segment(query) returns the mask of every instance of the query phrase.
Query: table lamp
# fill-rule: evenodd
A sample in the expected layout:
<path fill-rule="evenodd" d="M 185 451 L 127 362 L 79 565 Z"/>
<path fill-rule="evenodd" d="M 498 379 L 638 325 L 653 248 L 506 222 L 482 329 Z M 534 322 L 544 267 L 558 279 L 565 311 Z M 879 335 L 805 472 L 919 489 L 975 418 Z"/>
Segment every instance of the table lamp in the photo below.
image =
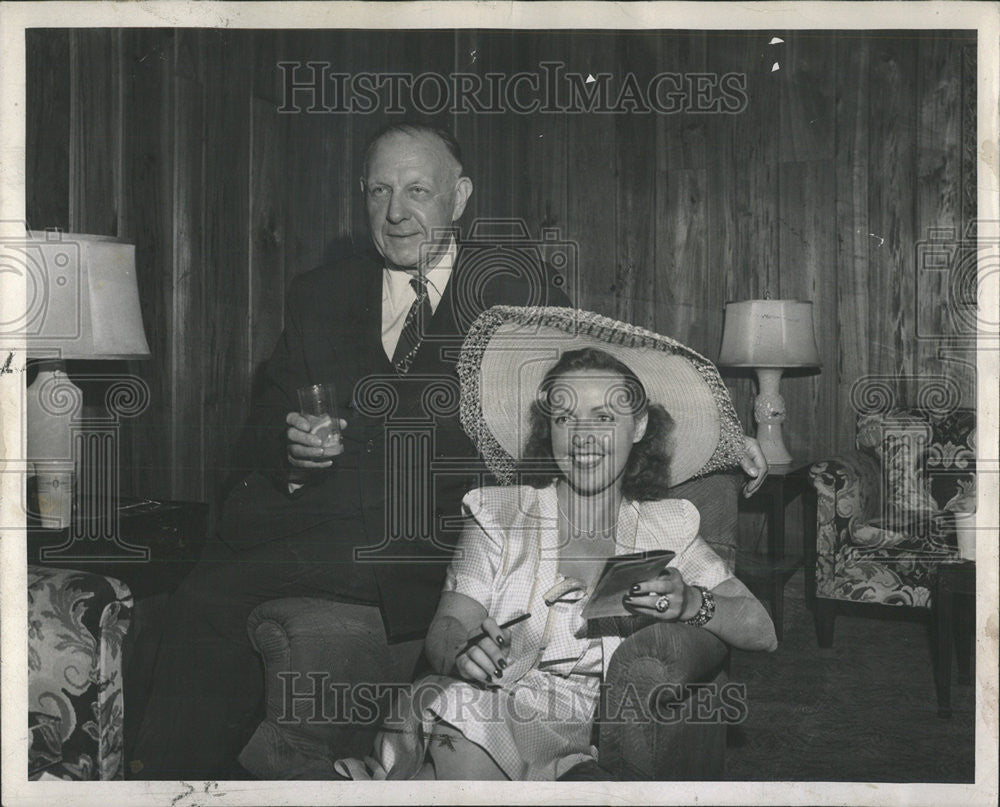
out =
<path fill-rule="evenodd" d="M 84 439 L 78 418 L 83 394 L 66 373 L 65 361 L 75 359 L 98 360 L 147 358 L 150 354 L 143 328 L 136 277 L 134 245 L 110 237 L 53 232 L 31 232 L 23 245 L 23 259 L 28 283 L 25 337 L 28 358 L 36 360 L 38 375 L 26 392 L 27 442 L 28 461 L 36 476 L 40 522 L 43 528 L 64 529 L 71 525 L 74 490 L 83 491 L 77 484 L 77 469 L 101 468 L 100 479 L 88 479 L 89 492 L 108 500 L 118 494 L 105 484 L 112 477 L 117 484 L 117 433 L 112 441 Z"/>
<path fill-rule="evenodd" d="M 722 366 L 753 368 L 758 379 L 758 394 L 755 400 L 754 414 L 758 424 L 757 439 L 769 464 L 780 465 L 790 463 L 792 459 L 784 444 L 781 424 L 786 420 L 785 405 L 779 391 L 780 379 L 785 368 L 820 367 L 819 357 L 813 326 L 812 303 L 808 301 L 763 299 L 726 303 L 722 343 L 718 364 Z"/>

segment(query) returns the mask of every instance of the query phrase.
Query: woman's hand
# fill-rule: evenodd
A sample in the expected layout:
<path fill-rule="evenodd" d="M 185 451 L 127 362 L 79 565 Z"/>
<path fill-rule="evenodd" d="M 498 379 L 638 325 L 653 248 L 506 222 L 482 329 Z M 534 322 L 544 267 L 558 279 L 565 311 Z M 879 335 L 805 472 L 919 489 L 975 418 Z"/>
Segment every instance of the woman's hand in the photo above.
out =
<path fill-rule="evenodd" d="M 491 617 L 487 617 L 470 637 L 469 642 L 456 658 L 455 668 L 459 675 L 465 679 L 490 684 L 503 677 L 503 671 L 508 664 L 511 635 L 510 630 L 502 631 Z M 481 639 L 474 641 L 479 634 L 487 634 Z"/>
<path fill-rule="evenodd" d="M 758 441 L 754 438 L 745 435 L 745 449 L 744 454 L 740 461 L 741 469 L 751 478 L 744 486 L 743 491 L 746 498 L 751 497 L 762 485 L 768 474 L 769 466 Z"/>
<path fill-rule="evenodd" d="M 660 575 L 646 582 L 635 585 L 623 599 L 624 606 L 633 613 L 651 616 L 664 621 L 674 621 L 693 618 L 699 609 L 702 600 L 701 593 L 697 588 L 686 584 L 680 571 L 673 567 L 667 567 Z"/>
<path fill-rule="evenodd" d="M 728 644 L 739 649 L 773 651 L 777 646 L 774 627 L 768 612 L 740 580 L 730 576 L 711 589 L 715 605 L 714 613 L 702 628 L 714 634 Z M 623 598 L 624 606 L 633 613 L 650 616 L 662 621 L 686 621 L 696 616 L 704 600 L 698 587 L 687 585 L 677 568 L 667 567 L 661 575 L 637 586 Z M 662 596 L 669 600 L 661 611 L 655 606 Z"/>

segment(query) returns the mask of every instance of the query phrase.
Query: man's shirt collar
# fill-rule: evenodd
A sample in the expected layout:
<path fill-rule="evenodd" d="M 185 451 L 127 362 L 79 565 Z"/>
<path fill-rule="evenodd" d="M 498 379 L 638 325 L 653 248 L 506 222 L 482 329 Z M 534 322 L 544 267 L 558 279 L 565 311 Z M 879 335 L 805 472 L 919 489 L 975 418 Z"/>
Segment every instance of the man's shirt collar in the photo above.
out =
<path fill-rule="evenodd" d="M 453 270 L 457 254 L 457 244 L 453 238 L 448 249 L 441 257 L 436 265 L 424 273 L 428 288 L 428 296 L 432 311 L 436 311 L 438 305 L 443 296 Z M 392 309 L 398 309 L 400 302 L 404 302 L 407 310 L 416 296 L 410 284 L 411 273 L 403 270 L 394 270 L 384 267 L 383 272 L 383 302 L 392 301 Z"/>

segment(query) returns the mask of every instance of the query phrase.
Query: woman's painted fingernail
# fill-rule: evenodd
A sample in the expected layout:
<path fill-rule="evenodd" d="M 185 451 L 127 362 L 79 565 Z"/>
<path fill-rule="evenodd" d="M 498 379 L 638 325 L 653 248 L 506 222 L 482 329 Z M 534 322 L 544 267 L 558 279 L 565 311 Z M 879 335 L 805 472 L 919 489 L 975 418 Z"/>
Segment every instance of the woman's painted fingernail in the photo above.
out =
<path fill-rule="evenodd" d="M 501 658 L 498 662 L 498 666 L 501 668 L 505 669 L 507 667 L 508 663 L 506 659 L 505 658 Z"/>
<path fill-rule="evenodd" d="M 636 584 L 631 587 L 631 593 L 637 593 L 640 589 L 640 584 Z"/>
<path fill-rule="evenodd" d="M 502 673 L 498 666 L 494 671 L 494 675 L 498 678 L 502 678 Z"/>
<path fill-rule="evenodd" d="M 505 642 L 502 636 L 499 636 L 496 641 L 497 641 L 498 646 L 502 646 L 506 643 Z"/>

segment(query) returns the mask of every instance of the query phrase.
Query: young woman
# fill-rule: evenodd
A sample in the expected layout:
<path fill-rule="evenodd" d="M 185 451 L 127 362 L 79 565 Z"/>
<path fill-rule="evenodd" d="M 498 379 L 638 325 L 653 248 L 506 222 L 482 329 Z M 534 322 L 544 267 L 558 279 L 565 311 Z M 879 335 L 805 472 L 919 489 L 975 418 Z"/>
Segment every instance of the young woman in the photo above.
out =
<path fill-rule="evenodd" d="M 669 487 L 695 474 L 733 463 L 742 448 L 742 433 L 714 366 L 674 341 L 597 315 L 565 309 L 494 308 L 484 314 L 470 332 L 459 364 L 464 424 L 498 478 L 529 483 L 472 490 L 464 500 L 469 519 L 453 560 L 424 649 L 436 674 L 417 683 L 411 705 L 420 729 L 387 726 L 364 772 L 357 763 L 341 767 L 356 777 L 551 780 L 595 754 L 589 739 L 603 673 L 621 637 L 615 620 L 585 621 L 580 612 L 608 557 L 651 549 L 672 549 L 676 555 L 661 572 L 624 594 L 623 607 L 636 617 L 691 624 L 743 649 L 775 649 L 776 641 L 769 615 L 698 535 L 699 513 L 688 501 L 665 499 Z"/>

